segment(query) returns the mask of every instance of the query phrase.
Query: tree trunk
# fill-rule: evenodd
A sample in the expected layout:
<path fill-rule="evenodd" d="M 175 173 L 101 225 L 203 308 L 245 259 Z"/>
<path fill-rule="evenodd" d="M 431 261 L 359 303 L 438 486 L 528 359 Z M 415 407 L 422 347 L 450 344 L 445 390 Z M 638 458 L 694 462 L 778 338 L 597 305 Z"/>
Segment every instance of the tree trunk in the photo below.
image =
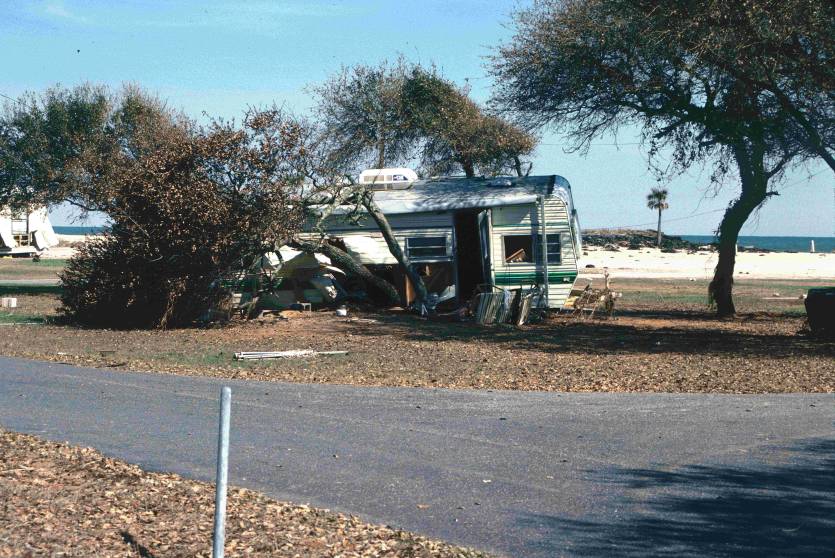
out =
<path fill-rule="evenodd" d="M 369 294 L 374 299 L 386 305 L 399 305 L 399 296 L 397 290 L 387 281 L 373 274 L 363 265 L 357 262 L 349 254 L 335 246 L 327 243 L 318 244 L 313 242 L 295 239 L 290 244 L 294 247 L 309 253 L 318 252 L 330 258 L 334 265 L 344 270 L 349 275 L 359 278 L 371 292 Z"/>
<path fill-rule="evenodd" d="M 467 178 L 475 178 L 474 164 L 471 160 L 463 160 L 461 164 Z"/>
<path fill-rule="evenodd" d="M 663 208 L 659 207 L 658 211 L 658 215 L 657 238 L 657 247 L 660 248 L 662 244 L 662 234 L 661 227 L 662 213 L 662 209 Z"/>
<path fill-rule="evenodd" d="M 516 172 L 518 177 L 523 177 L 522 165 L 521 161 L 518 156 L 514 156 L 513 160 L 514 166 Z"/>
<path fill-rule="evenodd" d="M 428 296 L 427 290 L 421 276 L 413 270 L 407 256 L 403 252 L 386 217 L 375 203 L 371 192 L 366 191 L 362 196 L 362 202 L 364 207 L 375 222 L 380 230 L 392 255 L 393 255 L 413 284 L 416 292 L 418 307 L 420 307 L 426 303 Z"/>
<path fill-rule="evenodd" d="M 735 308 L 732 295 L 733 281 L 737 242 L 740 230 L 753 211 L 763 203 L 767 197 L 767 176 L 764 169 L 762 146 L 755 145 L 751 148 L 745 145 L 736 145 L 734 149 L 734 155 L 738 165 L 741 182 L 741 193 L 739 198 L 732 203 L 725 213 L 719 228 L 719 244 L 718 259 L 713 278 L 709 286 L 709 298 L 717 306 L 717 314 L 721 317 L 734 316 Z"/>
<path fill-rule="evenodd" d="M 385 168 L 386 147 L 385 138 L 381 130 L 380 137 L 378 141 L 378 151 L 377 168 L 380 169 Z"/>

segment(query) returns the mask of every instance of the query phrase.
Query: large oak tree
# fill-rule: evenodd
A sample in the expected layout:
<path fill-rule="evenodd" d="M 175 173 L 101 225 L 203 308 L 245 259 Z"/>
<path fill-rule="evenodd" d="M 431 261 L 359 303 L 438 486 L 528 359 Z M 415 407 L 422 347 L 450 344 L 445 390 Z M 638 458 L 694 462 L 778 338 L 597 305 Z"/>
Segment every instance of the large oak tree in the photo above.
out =
<path fill-rule="evenodd" d="M 788 10 L 784 2 L 753 0 L 738 2 L 672 0 L 660 3 L 647 0 L 543 0 L 515 15 L 516 35 L 494 56 L 492 70 L 497 79 L 496 101 L 534 125 L 553 125 L 567 133 L 577 149 L 586 149 L 594 138 L 617 131 L 623 125 L 640 125 L 651 157 L 668 156 L 671 164 L 658 166 L 660 173 L 676 173 L 698 164 L 712 165 L 712 180 L 719 184 L 733 181 L 739 184 L 739 195 L 729 206 L 719 226 L 719 258 L 709 292 L 721 316 L 735 313 L 732 293 L 735 247 L 740 230 L 750 215 L 774 194 L 786 168 L 820 156 L 831 165 L 833 104 L 832 75 L 833 4 L 810 0 L 792 0 Z"/>

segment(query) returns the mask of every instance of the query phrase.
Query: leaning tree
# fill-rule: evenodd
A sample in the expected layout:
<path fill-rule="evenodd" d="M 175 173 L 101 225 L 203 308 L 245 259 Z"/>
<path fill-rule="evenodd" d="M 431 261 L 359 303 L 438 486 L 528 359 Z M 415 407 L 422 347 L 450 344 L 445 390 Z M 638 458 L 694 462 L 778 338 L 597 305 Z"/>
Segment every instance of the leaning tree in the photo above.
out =
<path fill-rule="evenodd" d="M 739 196 L 729 205 L 719 227 L 719 259 L 708 291 L 721 316 L 735 314 L 732 292 L 736 240 L 745 221 L 773 194 L 786 169 L 812 158 L 823 157 L 807 124 L 831 145 L 832 91 L 827 85 L 832 66 L 831 34 L 833 10 L 821 1 L 804 3 L 814 8 L 807 17 L 797 17 L 792 25 L 785 24 L 792 17 L 781 4 L 764 0 L 737 3 L 672 1 L 661 4 L 647 0 L 544 0 L 515 15 L 516 35 L 493 58 L 492 71 L 497 80 L 496 102 L 535 125 L 553 125 L 566 132 L 577 150 L 587 150 L 593 138 L 617 132 L 623 125 L 639 125 L 652 162 L 669 157 L 668 163 L 654 166 L 659 174 L 679 173 L 697 164 L 712 165 L 711 180 L 718 184 L 738 180 Z M 750 58 L 759 64 L 794 69 L 791 80 L 744 67 Z M 746 37 L 767 37 L 742 46 L 735 40 L 734 29 L 744 30 Z M 784 92 L 801 114 L 793 113 L 778 93 Z M 718 14 L 710 14 L 710 6 L 721 4 Z M 813 72 L 819 79 L 804 78 L 804 72 Z M 801 61 L 790 62 L 802 50 Z"/>
<path fill-rule="evenodd" d="M 84 211 L 103 211 L 111 221 L 101 240 L 86 244 L 70 261 L 61 276 L 63 312 L 74 320 L 92 326 L 138 328 L 186 326 L 203 318 L 228 296 L 224 281 L 288 240 L 301 226 L 299 194 L 307 178 L 308 140 L 305 125 L 275 109 L 248 111 L 240 124 L 218 121 L 199 127 L 166 108 L 162 103 L 133 86 L 116 94 L 104 88 L 84 85 L 68 90 L 55 87 L 40 95 L 27 95 L 0 113 L 0 202 L 14 206 L 54 204 L 68 201 Z"/>

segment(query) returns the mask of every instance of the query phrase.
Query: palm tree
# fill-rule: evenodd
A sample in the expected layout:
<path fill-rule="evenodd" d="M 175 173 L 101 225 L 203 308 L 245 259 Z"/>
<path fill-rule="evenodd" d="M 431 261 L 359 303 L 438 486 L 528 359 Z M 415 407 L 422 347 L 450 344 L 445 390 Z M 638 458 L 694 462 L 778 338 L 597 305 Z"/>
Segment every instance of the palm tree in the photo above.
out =
<path fill-rule="evenodd" d="M 661 225 L 662 211 L 668 209 L 669 206 L 667 202 L 668 191 L 666 188 L 658 187 L 652 187 L 650 194 L 647 195 L 647 207 L 658 211 L 657 243 L 657 247 L 661 247 L 662 239 Z"/>

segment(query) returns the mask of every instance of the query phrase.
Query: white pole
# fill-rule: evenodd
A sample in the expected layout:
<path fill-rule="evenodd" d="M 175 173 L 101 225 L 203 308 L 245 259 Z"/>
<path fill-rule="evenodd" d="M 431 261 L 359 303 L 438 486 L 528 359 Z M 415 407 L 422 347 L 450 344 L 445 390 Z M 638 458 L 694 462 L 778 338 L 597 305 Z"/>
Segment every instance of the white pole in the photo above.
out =
<path fill-rule="evenodd" d="M 216 492 L 212 558 L 224 558 L 225 524 L 227 493 L 228 465 L 230 423 L 231 388 L 225 385 L 221 391 L 219 427 L 216 480 Z"/>
<path fill-rule="evenodd" d="M 816 241 L 812 240 L 810 242 L 810 251 L 811 253 L 815 253 L 815 242 Z"/>

